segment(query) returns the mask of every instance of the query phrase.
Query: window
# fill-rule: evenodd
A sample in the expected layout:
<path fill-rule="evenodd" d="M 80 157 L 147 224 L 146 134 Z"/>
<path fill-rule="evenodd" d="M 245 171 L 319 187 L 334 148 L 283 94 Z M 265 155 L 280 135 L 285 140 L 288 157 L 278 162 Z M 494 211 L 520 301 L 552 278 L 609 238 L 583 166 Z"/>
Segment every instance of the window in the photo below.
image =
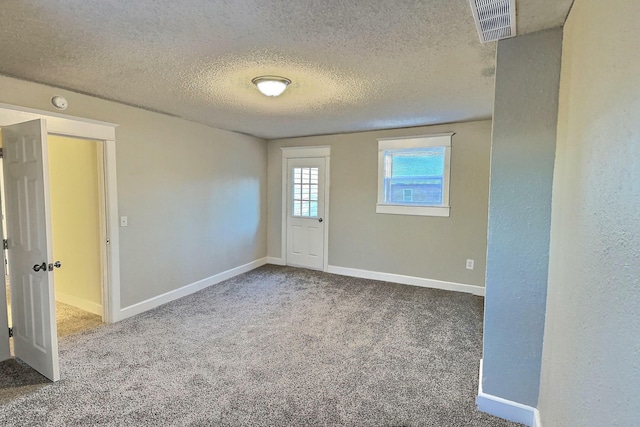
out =
<path fill-rule="evenodd" d="M 302 168 L 293 168 L 293 210 L 292 215 L 296 217 L 310 217 L 314 218 L 318 216 L 318 167 L 304 167 Z"/>
<path fill-rule="evenodd" d="M 449 185 L 451 141 L 453 133 L 400 138 L 378 139 L 379 154 L 378 201 L 376 209 L 376 213 L 392 214 L 438 216 L 449 217 Z"/>

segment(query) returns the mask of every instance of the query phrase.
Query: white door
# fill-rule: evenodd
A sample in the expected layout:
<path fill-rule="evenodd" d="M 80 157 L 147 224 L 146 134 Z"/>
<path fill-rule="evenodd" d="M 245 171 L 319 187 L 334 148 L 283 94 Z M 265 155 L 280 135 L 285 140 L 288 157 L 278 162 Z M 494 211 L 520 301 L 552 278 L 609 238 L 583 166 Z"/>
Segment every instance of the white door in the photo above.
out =
<path fill-rule="evenodd" d="M 59 380 L 58 351 L 54 294 L 50 203 L 46 124 L 44 120 L 35 120 L 2 128 L 3 143 L 4 175 L 7 215 L 7 233 L 14 348 L 15 355 L 48 378 L 54 381 Z"/>
<path fill-rule="evenodd" d="M 8 329 L 8 323 L 6 293 L 6 284 L 4 274 L 0 278 L 0 352 L 0 361 L 6 360 L 11 357 Z M 3 268 L 5 263 L 0 262 Z"/>
<path fill-rule="evenodd" d="M 287 180 L 287 230 L 286 257 L 287 265 L 297 266 L 322 270 L 324 266 L 325 190 L 325 174 L 326 162 L 325 158 L 293 158 L 287 160 L 288 175 Z"/>
<path fill-rule="evenodd" d="M 8 315 L 7 311 L 6 288 L 7 284 L 6 279 L 6 267 L 4 262 L 0 261 L 2 265 L 0 273 L 1 273 L 0 278 L 0 361 L 6 360 L 11 357 L 8 327 Z M 2 209 L 2 238 L 4 238 L 5 233 L 4 224 L 5 222 L 4 209 Z M 2 162 L 0 162 L 0 186 L 2 186 Z M 4 207 L 4 200 L 2 197 L 0 204 Z M 4 259 L 6 259 L 6 251 L 2 251 L 5 253 Z"/>

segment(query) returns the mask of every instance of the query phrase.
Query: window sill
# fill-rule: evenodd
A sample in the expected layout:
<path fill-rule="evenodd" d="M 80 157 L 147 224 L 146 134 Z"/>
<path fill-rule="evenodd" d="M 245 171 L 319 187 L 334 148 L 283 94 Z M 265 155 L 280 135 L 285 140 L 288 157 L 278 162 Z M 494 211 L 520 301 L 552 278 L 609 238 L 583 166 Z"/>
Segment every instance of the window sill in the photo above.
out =
<path fill-rule="evenodd" d="M 397 205 L 376 204 L 376 213 L 381 214 L 411 215 L 418 216 L 450 217 L 450 207 L 436 207 Z"/>

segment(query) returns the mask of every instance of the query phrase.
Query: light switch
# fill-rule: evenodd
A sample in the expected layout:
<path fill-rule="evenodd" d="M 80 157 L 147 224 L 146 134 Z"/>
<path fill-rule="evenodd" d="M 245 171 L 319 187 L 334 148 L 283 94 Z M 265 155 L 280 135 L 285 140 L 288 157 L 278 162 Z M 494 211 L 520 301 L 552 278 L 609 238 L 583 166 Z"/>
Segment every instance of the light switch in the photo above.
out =
<path fill-rule="evenodd" d="M 127 227 L 128 225 L 128 217 L 126 216 L 121 216 L 120 219 L 120 226 L 123 227 Z"/>

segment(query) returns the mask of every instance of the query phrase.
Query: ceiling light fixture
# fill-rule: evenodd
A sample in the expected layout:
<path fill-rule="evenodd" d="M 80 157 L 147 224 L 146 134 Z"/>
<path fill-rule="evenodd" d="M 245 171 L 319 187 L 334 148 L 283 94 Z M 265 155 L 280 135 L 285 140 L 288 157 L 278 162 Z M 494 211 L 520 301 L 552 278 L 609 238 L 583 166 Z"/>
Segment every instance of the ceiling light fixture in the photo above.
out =
<path fill-rule="evenodd" d="M 285 91 L 287 87 L 292 81 L 284 77 L 274 76 L 260 76 L 252 79 L 252 83 L 257 87 L 260 92 L 266 96 L 273 97 L 279 96 Z"/>

